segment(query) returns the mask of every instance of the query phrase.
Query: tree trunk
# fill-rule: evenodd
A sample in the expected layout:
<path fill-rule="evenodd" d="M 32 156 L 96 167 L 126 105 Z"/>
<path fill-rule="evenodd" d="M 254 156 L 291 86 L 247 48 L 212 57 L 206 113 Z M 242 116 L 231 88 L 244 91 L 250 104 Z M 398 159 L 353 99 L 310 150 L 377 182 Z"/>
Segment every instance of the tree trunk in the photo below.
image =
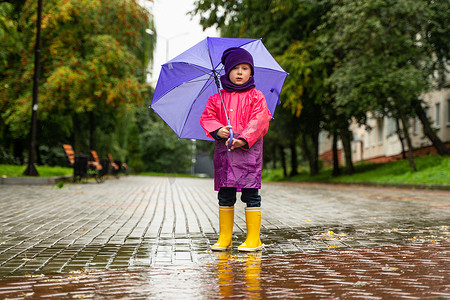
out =
<path fill-rule="evenodd" d="M 24 152 L 25 148 L 22 140 L 13 140 L 13 155 L 14 159 L 19 161 L 20 165 L 23 165 L 24 163 Z"/>
<path fill-rule="evenodd" d="M 42 167 L 43 163 L 41 154 L 39 150 L 39 148 L 36 144 L 35 150 L 36 156 L 36 163 L 37 165 L 41 165 Z"/>
<path fill-rule="evenodd" d="M 279 148 L 280 152 L 281 160 L 283 171 L 283 176 L 285 177 L 289 176 L 287 174 L 287 170 L 286 159 L 284 151 L 284 147 L 280 145 Z"/>
<path fill-rule="evenodd" d="M 337 145 L 338 137 L 337 132 L 333 132 L 332 149 L 333 161 L 333 165 L 332 176 L 335 177 L 340 175 L 341 173 L 339 166 L 338 148 Z"/>
<path fill-rule="evenodd" d="M 277 148 L 275 145 L 274 147 L 270 147 L 272 148 L 270 149 L 272 153 L 271 162 L 272 160 L 272 169 L 274 169 L 274 171 L 277 167 Z"/>
<path fill-rule="evenodd" d="M 414 109 L 423 126 L 424 133 L 429 139 L 432 143 L 436 150 L 439 155 L 450 155 L 450 151 L 437 135 L 431 126 L 429 121 L 423 108 L 421 104 L 421 100 L 417 99 L 413 102 Z"/>
<path fill-rule="evenodd" d="M 76 154 L 81 153 L 82 141 L 82 139 L 80 129 L 80 123 L 78 117 L 78 116 L 75 112 L 72 116 L 73 128 L 73 147 L 74 151 Z"/>
<path fill-rule="evenodd" d="M 319 173 L 319 163 L 318 150 L 318 146 L 319 140 L 318 142 L 319 134 L 320 130 L 311 132 L 312 148 L 313 150 L 311 154 L 310 173 L 311 176 L 316 175 Z"/>
<path fill-rule="evenodd" d="M 345 161 L 346 167 L 345 173 L 350 175 L 354 173 L 354 168 L 352 160 L 351 146 L 350 131 L 346 128 L 341 128 L 340 132 L 340 135 L 343 147 L 345 157 Z"/>
<path fill-rule="evenodd" d="M 318 165 L 318 157 L 319 156 L 315 155 L 316 151 L 315 149 L 311 149 L 309 146 L 307 141 L 308 135 L 304 134 L 302 136 L 301 144 L 302 150 L 304 154 L 308 161 L 310 171 L 309 172 L 309 176 L 312 176 L 317 175 L 319 170 Z"/>
<path fill-rule="evenodd" d="M 290 142 L 291 160 L 291 169 L 290 176 L 293 176 L 298 175 L 298 167 L 297 156 L 296 145 L 294 140 L 291 140 Z"/>
<path fill-rule="evenodd" d="M 414 162 L 413 155 L 413 151 L 412 142 L 409 134 L 408 129 L 407 123 L 404 116 L 403 116 L 400 111 L 400 118 L 402 123 L 404 135 L 407 142 L 408 148 L 408 158 L 410 166 L 415 173 L 417 170 L 417 169 Z"/>
<path fill-rule="evenodd" d="M 94 140 L 95 124 L 95 119 L 94 114 L 91 110 L 89 113 L 88 111 L 89 119 L 89 150 L 95 150 L 95 144 L 94 146 L 95 138 Z"/>
<path fill-rule="evenodd" d="M 404 145 L 404 143 L 400 127 L 399 120 L 400 119 L 396 118 L 396 132 L 398 136 L 399 140 L 401 144 L 402 152 L 402 158 L 405 159 L 406 159 L 406 153 Z"/>

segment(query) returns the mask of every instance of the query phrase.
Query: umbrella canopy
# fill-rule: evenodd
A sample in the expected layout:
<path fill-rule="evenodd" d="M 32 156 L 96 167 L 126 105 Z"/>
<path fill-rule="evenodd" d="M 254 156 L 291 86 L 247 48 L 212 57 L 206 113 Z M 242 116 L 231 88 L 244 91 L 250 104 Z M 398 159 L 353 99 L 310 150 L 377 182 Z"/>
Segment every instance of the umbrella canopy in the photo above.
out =
<path fill-rule="evenodd" d="M 264 94 L 269 109 L 273 117 L 276 106 L 280 103 L 280 93 L 287 74 L 279 65 L 264 46 L 260 39 L 220 38 L 214 38 L 208 37 L 163 65 L 159 77 L 150 107 L 165 121 L 180 138 L 209 140 L 199 122 L 202 113 L 210 96 L 218 92 L 216 77 L 224 74 L 224 67 L 221 62 L 222 52 L 231 47 L 241 47 L 252 54 L 254 62 L 254 78 L 256 87 Z"/>

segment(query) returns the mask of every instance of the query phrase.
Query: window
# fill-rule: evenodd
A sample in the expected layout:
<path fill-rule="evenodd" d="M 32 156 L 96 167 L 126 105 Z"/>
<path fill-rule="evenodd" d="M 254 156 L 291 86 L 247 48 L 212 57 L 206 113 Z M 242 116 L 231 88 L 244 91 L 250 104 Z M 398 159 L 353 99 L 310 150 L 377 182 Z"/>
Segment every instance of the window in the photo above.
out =
<path fill-rule="evenodd" d="M 364 146 L 365 148 L 369 148 L 369 133 L 366 131 L 365 130 L 364 137 Z"/>
<path fill-rule="evenodd" d="M 450 125 L 450 99 L 447 99 L 447 125 Z"/>
<path fill-rule="evenodd" d="M 435 127 L 438 128 L 440 127 L 440 103 L 436 103 L 435 106 L 434 123 Z"/>
<path fill-rule="evenodd" d="M 413 135 L 417 135 L 418 133 L 418 119 L 419 118 L 415 117 L 412 119 L 412 123 Z"/>
<path fill-rule="evenodd" d="M 319 134 L 319 143 L 323 142 L 325 139 L 324 131 L 320 131 Z"/>
<path fill-rule="evenodd" d="M 386 137 L 388 137 L 396 133 L 396 126 L 395 119 L 390 117 L 388 117 L 386 123 Z"/>
<path fill-rule="evenodd" d="M 375 130 L 373 127 L 370 132 L 370 143 L 371 147 L 374 147 L 376 144 L 376 139 L 375 139 L 376 137 Z"/>
<path fill-rule="evenodd" d="M 382 144 L 383 140 L 383 121 L 382 119 L 378 119 L 377 122 L 377 136 L 378 144 Z"/>

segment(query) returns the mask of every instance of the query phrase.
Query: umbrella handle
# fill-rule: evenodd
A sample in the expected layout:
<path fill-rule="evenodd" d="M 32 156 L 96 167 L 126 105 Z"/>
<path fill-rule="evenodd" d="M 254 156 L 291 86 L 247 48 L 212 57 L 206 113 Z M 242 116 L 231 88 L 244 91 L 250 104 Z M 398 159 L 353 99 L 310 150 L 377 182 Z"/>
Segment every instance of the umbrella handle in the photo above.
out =
<path fill-rule="evenodd" d="M 233 133 L 232 128 L 229 128 L 230 136 L 230 141 L 228 145 L 229 151 L 231 150 L 230 147 L 231 149 L 233 138 Z M 227 119 L 227 125 L 230 126 L 231 126 L 230 121 L 231 120 Z"/>

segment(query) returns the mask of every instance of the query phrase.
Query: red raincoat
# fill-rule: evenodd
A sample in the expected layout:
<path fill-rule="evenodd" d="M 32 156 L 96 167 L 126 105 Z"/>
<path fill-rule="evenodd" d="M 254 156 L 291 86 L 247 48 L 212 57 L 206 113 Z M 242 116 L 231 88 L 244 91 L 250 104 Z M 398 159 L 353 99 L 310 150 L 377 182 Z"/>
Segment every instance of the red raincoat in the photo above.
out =
<path fill-rule="evenodd" d="M 214 162 L 215 176 L 215 190 L 219 190 L 221 187 L 252 188 L 261 189 L 262 158 L 263 144 L 262 137 L 267 133 L 271 116 L 262 92 L 254 88 L 244 92 L 229 92 L 222 90 L 222 95 L 229 119 L 233 130 L 234 138 L 242 138 L 246 140 L 249 148 L 245 149 L 241 147 L 228 152 L 226 144 L 225 146 L 226 138 L 215 142 Z M 200 123 L 208 136 L 214 138 L 210 134 L 218 129 L 227 125 L 227 122 L 220 96 L 218 93 L 209 98 L 207 102 L 206 107 L 201 116 Z"/>

